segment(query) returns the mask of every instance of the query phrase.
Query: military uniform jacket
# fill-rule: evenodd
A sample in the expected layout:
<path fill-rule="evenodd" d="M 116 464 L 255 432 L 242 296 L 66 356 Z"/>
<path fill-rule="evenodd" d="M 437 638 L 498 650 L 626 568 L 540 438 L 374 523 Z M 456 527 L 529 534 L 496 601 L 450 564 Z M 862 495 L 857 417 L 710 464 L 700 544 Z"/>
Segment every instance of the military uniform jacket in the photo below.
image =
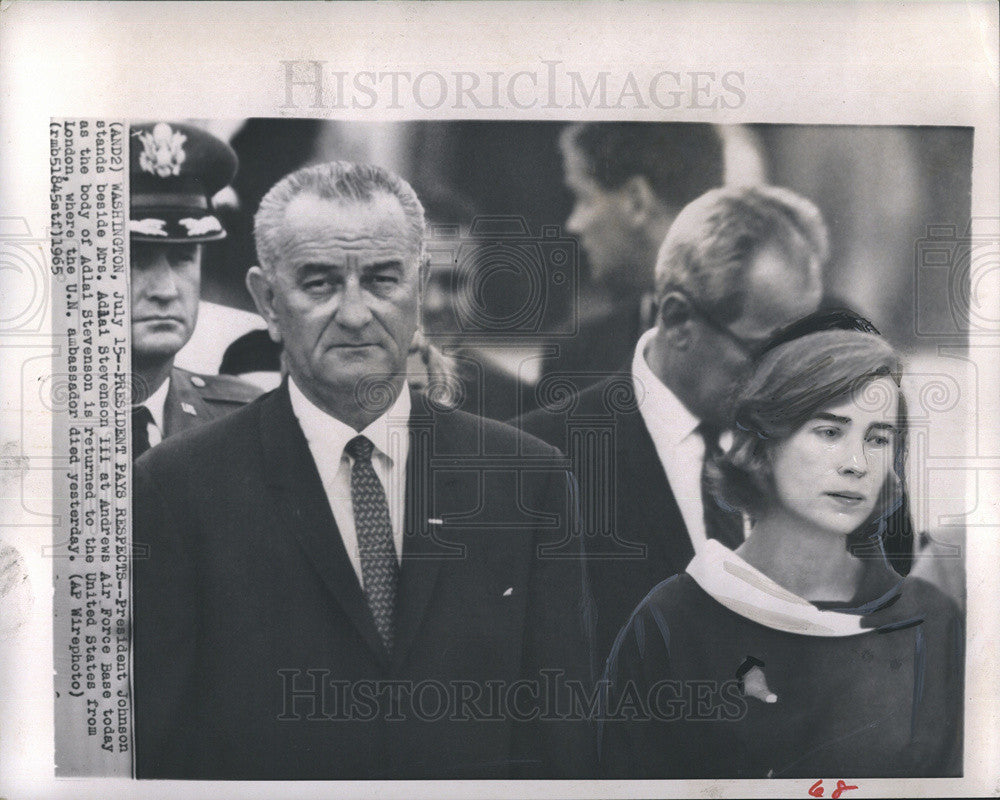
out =
<path fill-rule="evenodd" d="M 174 366 L 171 371 L 169 387 L 164 404 L 164 438 L 224 416 L 252 401 L 262 393 L 259 388 L 231 376 L 223 375 L 214 376 L 197 374 Z"/>
<path fill-rule="evenodd" d="M 548 446 L 506 425 L 463 413 L 438 413 L 418 394 L 412 398 L 403 555 L 397 599 L 395 646 L 387 654 L 342 541 L 311 453 L 291 407 L 287 384 L 222 419 L 166 441 L 136 461 L 134 480 L 134 542 L 139 553 L 133 573 L 136 761 L 138 777 L 273 779 L 584 777 L 597 767 L 591 721 L 559 722 L 556 706 L 540 707 L 536 697 L 555 703 L 564 681 L 588 679 L 587 592 L 576 540 L 568 535 L 569 476 L 563 458 Z"/>

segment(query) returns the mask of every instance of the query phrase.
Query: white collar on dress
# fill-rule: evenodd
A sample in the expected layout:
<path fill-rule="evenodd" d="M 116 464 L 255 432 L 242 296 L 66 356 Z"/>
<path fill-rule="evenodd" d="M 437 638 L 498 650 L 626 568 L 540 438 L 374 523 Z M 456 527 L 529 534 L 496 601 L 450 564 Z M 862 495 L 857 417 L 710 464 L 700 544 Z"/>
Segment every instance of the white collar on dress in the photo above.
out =
<path fill-rule="evenodd" d="M 830 610 L 821 610 L 803 598 L 782 587 L 719 542 L 709 539 L 689 564 L 686 570 L 702 589 L 722 605 L 740 616 L 770 628 L 794 634 L 828 637 L 845 637 L 871 632 L 874 628 L 861 626 L 861 616 Z"/>

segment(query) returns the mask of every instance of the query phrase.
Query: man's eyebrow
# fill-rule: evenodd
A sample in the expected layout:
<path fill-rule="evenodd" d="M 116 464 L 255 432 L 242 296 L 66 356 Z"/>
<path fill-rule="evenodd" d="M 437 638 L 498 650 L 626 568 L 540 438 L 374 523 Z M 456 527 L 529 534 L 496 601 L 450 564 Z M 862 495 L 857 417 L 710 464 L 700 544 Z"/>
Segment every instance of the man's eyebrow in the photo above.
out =
<path fill-rule="evenodd" d="M 320 273 L 325 273 L 338 270 L 340 266 L 330 263 L 308 262 L 298 266 L 295 272 L 299 275 L 310 275 Z"/>
<path fill-rule="evenodd" d="M 340 263 L 320 262 L 306 262 L 296 267 L 295 274 L 300 279 L 318 275 L 324 275 L 332 273 L 340 273 L 351 267 L 350 263 L 346 266 Z M 381 271 L 388 270 L 402 271 L 404 267 L 403 259 L 391 258 L 364 265 L 361 269 L 362 274 L 371 275 Z"/>
<path fill-rule="evenodd" d="M 386 269 L 394 269 L 401 270 L 403 267 L 403 260 L 398 258 L 392 258 L 371 263 L 364 266 L 362 271 L 369 272 L 374 272 Z"/>

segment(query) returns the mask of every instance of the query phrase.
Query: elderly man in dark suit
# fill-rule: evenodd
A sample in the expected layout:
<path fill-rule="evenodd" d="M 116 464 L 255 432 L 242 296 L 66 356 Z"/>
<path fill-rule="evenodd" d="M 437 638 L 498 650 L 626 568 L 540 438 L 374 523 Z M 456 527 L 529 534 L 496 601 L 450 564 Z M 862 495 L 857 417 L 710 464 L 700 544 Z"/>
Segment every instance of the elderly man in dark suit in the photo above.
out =
<path fill-rule="evenodd" d="M 237 156 L 227 144 L 195 126 L 161 121 L 132 125 L 130 157 L 131 325 L 131 357 L 133 377 L 132 450 L 134 459 L 168 436 L 218 418 L 253 400 L 261 391 L 233 377 L 197 374 L 174 366 L 175 357 L 192 336 L 198 316 L 203 245 L 223 239 L 227 233 L 211 208 L 211 197 L 231 181 L 237 169 Z"/>
<path fill-rule="evenodd" d="M 556 450 L 504 424 L 434 406 L 433 400 L 407 390 L 405 360 L 417 326 L 422 277 L 423 209 L 408 184 L 381 168 L 340 162 L 303 168 L 280 181 L 262 202 L 254 226 L 261 266 L 250 269 L 247 282 L 272 337 L 283 345 L 289 375 L 279 388 L 222 420 L 152 449 L 135 467 L 135 540 L 147 557 L 136 560 L 134 574 L 136 763 L 138 776 L 263 779 L 487 778 L 585 776 L 593 766 L 592 740 L 584 712 L 573 714 L 571 687 L 590 680 L 585 577 L 569 531 L 570 478 Z"/>
<path fill-rule="evenodd" d="M 642 335 L 631 358 L 621 371 L 580 392 L 570 376 L 550 375 L 537 388 L 545 406 L 519 420 L 520 427 L 565 451 L 579 480 L 584 503 L 580 530 L 588 551 L 591 586 L 596 608 L 596 652 L 602 661 L 631 612 L 655 585 L 684 569 L 707 536 L 735 547 L 743 538 L 743 519 L 714 502 L 702 472 L 705 461 L 727 443 L 731 394 L 749 365 L 754 348 L 781 326 L 815 310 L 820 301 L 822 265 L 827 255 L 827 232 L 819 212 L 812 203 L 786 189 L 771 187 L 713 189 L 688 205 L 677 217 L 659 251 L 656 267 L 656 325 Z"/>

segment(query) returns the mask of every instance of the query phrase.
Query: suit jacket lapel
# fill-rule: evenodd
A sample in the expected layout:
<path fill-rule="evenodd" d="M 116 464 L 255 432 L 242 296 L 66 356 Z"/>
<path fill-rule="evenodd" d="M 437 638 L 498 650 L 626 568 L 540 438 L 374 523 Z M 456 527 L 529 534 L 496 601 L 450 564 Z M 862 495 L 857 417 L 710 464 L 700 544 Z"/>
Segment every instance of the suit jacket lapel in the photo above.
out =
<path fill-rule="evenodd" d="M 647 564 L 654 569 L 665 562 L 669 565 L 670 573 L 682 571 L 694 553 L 683 518 L 652 440 L 639 411 L 619 417 L 620 457 L 624 460 L 621 470 L 623 479 L 619 484 L 624 490 L 617 499 L 626 513 L 618 513 L 617 518 L 628 539 L 643 541 L 647 547 Z"/>
<path fill-rule="evenodd" d="M 288 530 L 370 649 L 385 666 L 389 660 L 375 626 L 371 612 L 345 548 L 308 445 L 292 410 L 286 379 L 281 387 L 263 400 L 260 432 L 266 477 L 279 498 L 279 517 L 287 521 Z"/>
<path fill-rule="evenodd" d="M 414 393 L 411 399 L 410 444 L 407 468 L 406 505 L 400 585 L 397 597 L 396 634 L 393 661 L 395 667 L 402 666 L 420 628 L 437 583 L 442 563 L 445 559 L 459 557 L 460 552 L 442 540 L 442 524 L 454 510 L 458 495 L 455 472 L 436 474 L 433 454 L 455 452 L 451 445 L 457 433 L 455 416 L 439 417 L 427 411 L 423 397 Z"/>

